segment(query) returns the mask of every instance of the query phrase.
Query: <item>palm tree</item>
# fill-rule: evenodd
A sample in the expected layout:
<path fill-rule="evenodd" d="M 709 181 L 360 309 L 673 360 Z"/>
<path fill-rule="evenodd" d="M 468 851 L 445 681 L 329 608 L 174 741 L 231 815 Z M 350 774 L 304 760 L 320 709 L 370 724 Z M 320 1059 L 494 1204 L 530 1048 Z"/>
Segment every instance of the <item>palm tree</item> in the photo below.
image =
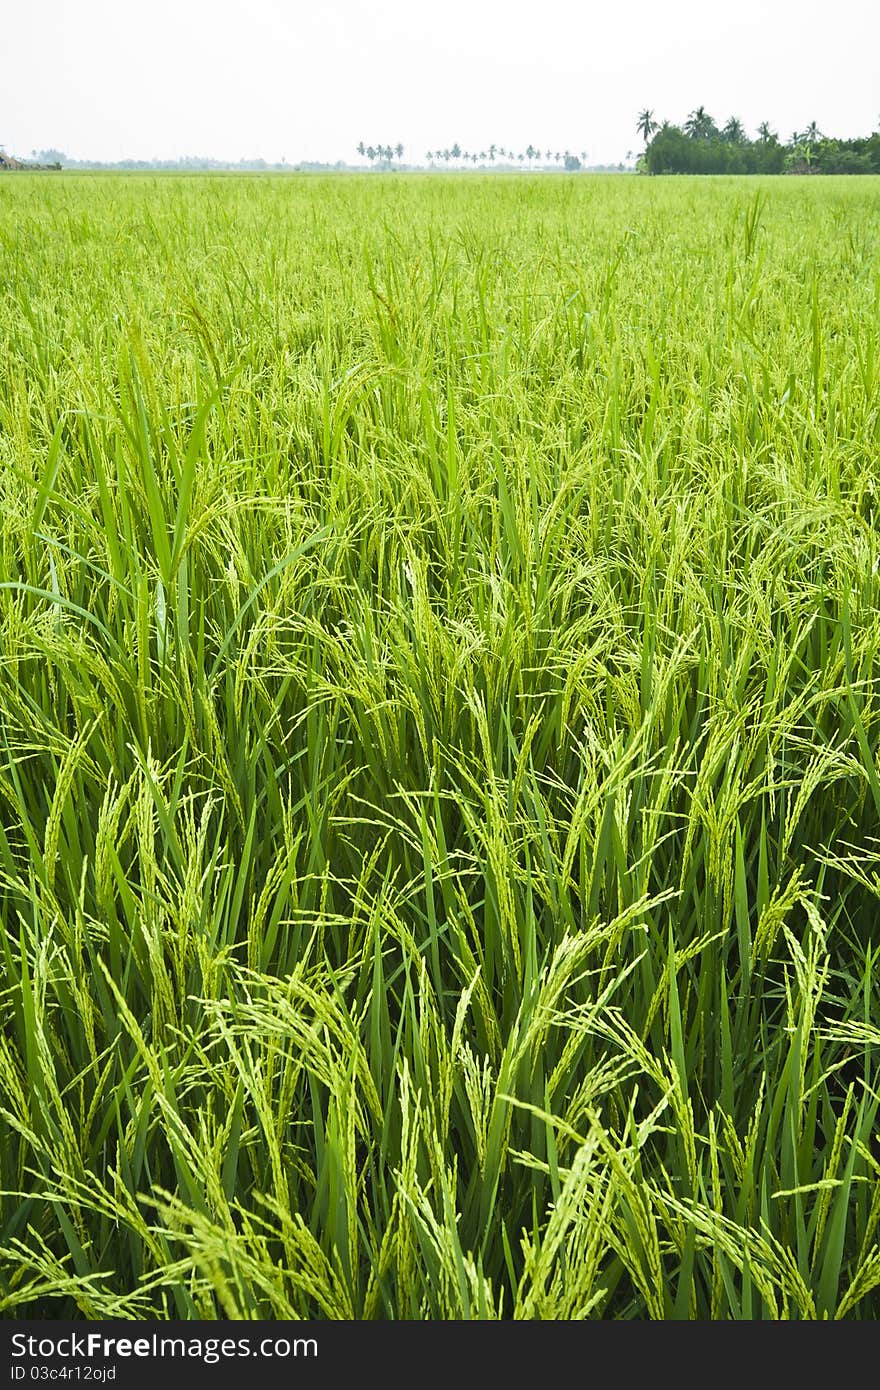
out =
<path fill-rule="evenodd" d="M 774 142 L 777 138 L 776 133 L 773 132 L 768 122 L 764 121 L 757 127 L 757 132 L 761 142 L 766 144 Z"/>
<path fill-rule="evenodd" d="M 490 162 L 494 162 L 496 155 L 496 146 L 493 142 L 489 147 L 489 158 Z"/>
<path fill-rule="evenodd" d="M 735 116 L 731 116 L 728 120 L 722 132 L 723 137 L 728 143 L 735 144 L 739 144 L 743 142 L 745 135 L 745 131 L 741 122 Z"/>
<path fill-rule="evenodd" d="M 702 105 L 690 114 L 684 126 L 685 133 L 693 139 L 706 139 L 717 133 L 717 128 L 714 121 Z"/>
<path fill-rule="evenodd" d="M 820 131 L 815 121 L 811 121 L 803 133 L 802 139 L 811 145 L 815 144 L 821 141 L 824 137 Z"/>
<path fill-rule="evenodd" d="M 587 156 L 588 152 L 585 150 L 581 150 L 580 155 L 582 164 L 586 164 Z"/>
<path fill-rule="evenodd" d="M 646 145 L 653 134 L 657 131 L 658 127 L 657 123 L 654 119 L 654 112 L 646 108 L 639 114 L 636 128 L 639 133 L 642 134 Z"/>
<path fill-rule="evenodd" d="M 404 147 L 402 143 L 398 142 L 395 148 L 395 152 L 397 156 L 398 160 L 401 160 L 404 152 Z"/>
<path fill-rule="evenodd" d="M 366 152 L 364 142 L 361 140 L 357 146 L 357 153 L 363 158 Z"/>
<path fill-rule="evenodd" d="M 453 159 L 458 160 L 462 157 L 462 151 L 460 146 L 457 141 L 451 148 L 450 152 Z"/>

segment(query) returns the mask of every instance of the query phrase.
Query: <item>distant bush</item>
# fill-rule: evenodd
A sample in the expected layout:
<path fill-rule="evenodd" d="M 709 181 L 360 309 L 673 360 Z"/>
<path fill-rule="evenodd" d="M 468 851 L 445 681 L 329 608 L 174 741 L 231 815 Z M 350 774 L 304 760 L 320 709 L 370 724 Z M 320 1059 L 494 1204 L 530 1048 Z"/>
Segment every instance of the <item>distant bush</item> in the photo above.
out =
<path fill-rule="evenodd" d="M 676 173 L 693 174 L 777 174 L 783 171 L 786 149 L 776 139 L 734 142 L 723 137 L 693 138 L 677 126 L 666 123 L 659 130 L 648 147 L 645 156 L 645 166 L 650 174 Z"/>

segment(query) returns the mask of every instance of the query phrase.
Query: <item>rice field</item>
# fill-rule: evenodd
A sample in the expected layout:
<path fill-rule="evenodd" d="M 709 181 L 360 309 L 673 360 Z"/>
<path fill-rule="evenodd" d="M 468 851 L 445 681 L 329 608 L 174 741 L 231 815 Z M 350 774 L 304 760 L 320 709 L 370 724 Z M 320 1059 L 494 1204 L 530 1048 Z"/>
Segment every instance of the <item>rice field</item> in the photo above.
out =
<path fill-rule="evenodd" d="M 880 180 L 459 177 L 136 177 L 21 174 L 0 183 L 0 1304 L 4 1317 L 159 1319 L 870 1319 L 880 1314 L 880 532 Z"/>

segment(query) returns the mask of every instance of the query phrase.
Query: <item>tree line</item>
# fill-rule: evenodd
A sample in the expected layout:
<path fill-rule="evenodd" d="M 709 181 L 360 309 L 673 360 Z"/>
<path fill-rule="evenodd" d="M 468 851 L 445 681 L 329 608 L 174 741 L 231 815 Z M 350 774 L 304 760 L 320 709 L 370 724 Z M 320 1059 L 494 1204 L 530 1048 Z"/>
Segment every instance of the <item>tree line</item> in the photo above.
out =
<path fill-rule="evenodd" d="M 363 157 L 368 157 L 372 168 L 374 161 L 378 161 L 380 165 L 390 166 L 396 157 L 399 163 L 404 153 L 404 145 L 400 141 L 395 145 L 371 144 L 367 146 L 362 140 L 357 147 L 357 152 Z"/>
<path fill-rule="evenodd" d="M 556 163 L 569 171 L 578 170 L 587 160 L 587 150 L 582 150 L 578 153 L 568 150 L 544 150 L 530 143 L 525 149 L 519 151 L 492 143 L 480 151 L 471 151 L 463 148 L 457 142 L 445 147 L 427 151 L 425 157 L 428 165 L 486 164 L 493 165 L 498 161 L 526 165 L 530 168 L 543 157 L 546 164 Z M 392 167 L 394 160 L 401 161 L 405 148 L 399 141 L 395 146 L 378 144 L 370 145 L 361 141 L 357 146 L 358 154 L 369 159 L 371 166 Z"/>
<path fill-rule="evenodd" d="M 766 121 L 758 126 L 755 137 L 750 139 L 742 122 L 734 115 L 720 126 L 703 106 L 698 106 L 680 126 L 665 120 L 659 123 L 648 108 L 639 113 L 636 127 L 646 145 L 638 161 L 639 169 L 651 174 L 815 173 L 828 174 L 880 174 L 880 129 L 868 136 L 849 139 L 834 138 L 822 133 L 814 120 L 802 131 L 795 131 L 783 142 Z"/>

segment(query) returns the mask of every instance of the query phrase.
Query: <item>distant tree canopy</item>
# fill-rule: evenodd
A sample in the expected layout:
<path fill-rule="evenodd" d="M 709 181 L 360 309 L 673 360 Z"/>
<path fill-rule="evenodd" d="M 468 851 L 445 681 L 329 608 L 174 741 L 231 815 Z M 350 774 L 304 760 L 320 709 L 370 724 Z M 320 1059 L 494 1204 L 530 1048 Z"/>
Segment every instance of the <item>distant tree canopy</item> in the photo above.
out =
<path fill-rule="evenodd" d="M 782 143 L 766 121 L 759 125 L 755 139 L 750 140 L 741 121 L 733 115 L 721 127 L 701 105 L 695 109 L 681 126 L 666 121 L 658 125 L 649 111 L 641 112 L 635 128 L 646 137 L 646 147 L 639 164 L 650 174 L 777 174 L 781 173 L 880 174 L 880 131 L 855 139 L 836 139 L 823 135 L 813 121 L 803 133 L 794 132 L 787 143 Z"/>

